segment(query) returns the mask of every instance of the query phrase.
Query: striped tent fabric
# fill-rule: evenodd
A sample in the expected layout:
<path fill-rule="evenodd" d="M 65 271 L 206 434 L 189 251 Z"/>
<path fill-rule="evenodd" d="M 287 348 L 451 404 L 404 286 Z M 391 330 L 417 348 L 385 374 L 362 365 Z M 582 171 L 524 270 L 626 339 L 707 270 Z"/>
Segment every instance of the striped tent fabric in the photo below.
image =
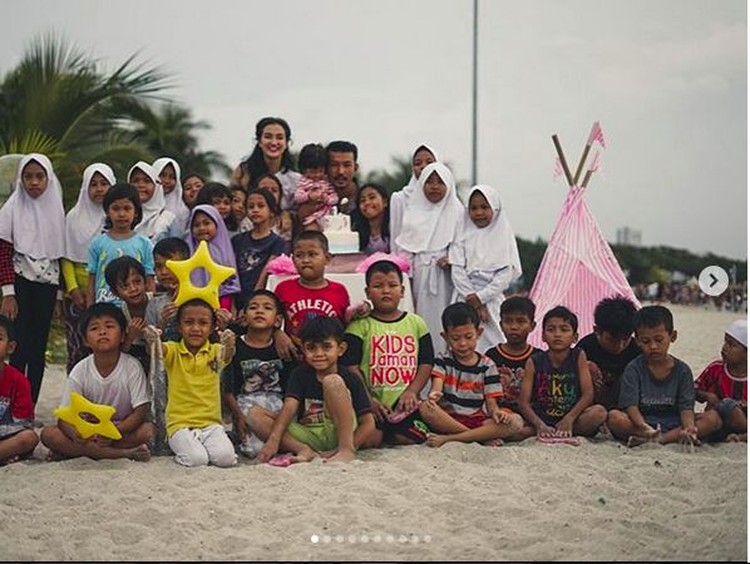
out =
<path fill-rule="evenodd" d="M 584 196 L 585 189 L 574 185 L 569 191 L 561 213 L 538 271 L 529 297 L 536 304 L 537 326 L 529 337 L 530 344 L 542 348 L 546 348 L 541 339 L 542 319 L 546 312 L 558 305 L 564 305 L 577 315 L 579 321 L 578 336 L 582 337 L 592 332 L 594 321 L 593 316 L 596 305 L 604 298 L 622 295 L 640 306 L 619 264 L 586 203 Z"/>

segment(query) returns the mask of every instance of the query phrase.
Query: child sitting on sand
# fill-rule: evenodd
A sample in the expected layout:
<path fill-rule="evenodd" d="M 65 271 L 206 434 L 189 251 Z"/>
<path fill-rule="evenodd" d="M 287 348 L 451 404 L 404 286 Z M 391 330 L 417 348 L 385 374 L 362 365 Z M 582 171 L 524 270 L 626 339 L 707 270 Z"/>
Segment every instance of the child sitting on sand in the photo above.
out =
<path fill-rule="evenodd" d="M 608 415 L 604 407 L 593 403 L 594 393 L 585 353 L 581 350 L 571 348 L 577 339 L 578 319 L 567 307 L 557 306 L 546 313 L 543 319 L 542 340 L 548 345 L 548 350 L 535 352 L 527 361 L 519 402 L 522 415 L 536 430 L 537 436 L 544 442 L 569 441 L 574 435 L 593 436 Z"/>
<path fill-rule="evenodd" d="M 190 467 L 212 464 L 221 467 L 235 466 L 237 459 L 233 445 L 222 426 L 220 378 L 221 369 L 230 362 L 234 354 L 234 334 L 229 330 L 223 331 L 220 343 L 210 343 L 209 339 L 217 320 L 215 311 L 209 304 L 201 299 L 195 298 L 182 303 L 177 312 L 177 327 L 182 338 L 180 342 L 161 342 L 158 338 L 158 332 L 152 327 L 147 328 L 145 335 L 149 345 L 161 347 L 167 379 L 167 397 L 166 416 L 168 443 L 177 463 Z"/>
<path fill-rule="evenodd" d="M 634 317 L 637 310 L 635 305 L 625 297 L 619 296 L 611 298 L 607 298 L 598 303 L 594 311 L 594 332 L 581 339 L 576 346 L 585 352 L 589 363 L 594 391 L 594 402 L 604 405 L 607 410 L 616 408 L 618 404 L 621 377 L 626 365 L 640 354 L 640 349 L 632 338 Z"/>
<path fill-rule="evenodd" d="M 420 414 L 435 432 L 427 437 L 428 446 L 438 447 L 449 441 L 501 444 L 502 439 L 518 432 L 523 425 L 522 418 L 508 409 L 498 407 L 497 400 L 502 397 L 503 392 L 496 366 L 489 358 L 476 351 L 477 342 L 482 332 L 479 315 L 476 309 L 464 302 L 449 305 L 442 314 L 443 335 L 449 351 L 441 354 L 434 361 L 431 389 L 427 400 L 420 405 Z"/>
<path fill-rule="evenodd" d="M 636 313 L 634 324 L 637 343 L 643 353 L 626 367 L 622 377 L 619 402 L 619 409 L 611 410 L 608 416 L 608 425 L 614 436 L 627 442 L 628 446 L 636 446 L 649 441 L 655 441 L 663 444 L 680 441 L 696 444 L 709 434 L 721 428 L 721 419 L 714 410 L 696 416 L 694 412 L 695 394 L 692 373 L 687 364 L 669 354 L 670 345 L 677 339 L 677 333 L 674 329 L 672 314 L 665 306 L 646 306 Z"/>
<path fill-rule="evenodd" d="M 375 423 L 367 393 L 362 380 L 338 364 L 346 349 L 343 325 L 332 317 L 314 317 L 306 321 L 300 334 L 306 364 L 295 369 L 290 375 L 281 412 L 276 417 L 265 411 L 251 412 L 250 425 L 253 432 L 267 442 L 257 457 L 262 462 L 274 461 L 277 465 L 286 465 L 296 462 L 308 462 L 320 454 L 330 461 L 348 462 L 355 459 L 357 450 L 377 445 Z M 291 457 L 274 457 L 279 450 L 294 453 Z"/>
<path fill-rule="evenodd" d="M 419 394 L 428 381 L 432 370 L 433 354 L 432 341 L 426 323 L 418 315 L 401 311 L 399 307 L 404 291 L 402 270 L 391 260 L 380 260 L 370 265 L 365 274 L 366 294 L 373 307 L 370 315 L 352 322 L 346 329 L 347 352 L 343 364 L 362 377 L 370 396 L 371 405 L 378 429 L 378 438 L 390 443 L 407 444 L 423 442 L 426 437 L 414 420 L 418 415 L 403 417 L 417 408 Z"/>
<path fill-rule="evenodd" d="M 270 291 L 261 289 L 255 291 L 251 294 L 244 311 L 247 331 L 237 342 L 237 350 L 232 362 L 222 373 L 223 389 L 223 398 L 232 415 L 233 427 L 240 441 L 240 452 L 253 459 L 264 445 L 249 429 L 250 413 L 254 410 L 263 410 L 275 416 L 281 410 L 290 364 L 281 360 L 274 343 L 273 334 L 281 325 L 284 316 L 283 306 L 277 296 Z"/>
<path fill-rule="evenodd" d="M 82 316 L 81 329 L 85 343 L 92 352 L 75 366 L 68 377 L 60 407 L 70 405 L 70 393 L 75 392 L 94 403 L 113 406 L 116 410 L 112 420 L 122 435 L 121 439 L 115 441 L 96 435 L 84 440 L 78 434 L 73 426 L 61 420 L 56 425 L 44 427 L 40 439 L 51 451 L 50 458 L 59 459 L 85 456 L 95 460 L 125 458 L 141 461 L 149 461 L 151 454 L 149 445 L 153 437 L 153 426 L 147 420 L 150 409 L 150 399 L 145 375 L 142 367 L 134 357 L 120 351 L 124 339 L 127 325 L 124 314 L 115 304 L 103 302 L 92 305 Z"/>
<path fill-rule="evenodd" d="M 516 413 L 520 414 L 520 408 L 518 402 L 526 364 L 531 355 L 538 350 L 527 342 L 528 336 L 534 329 L 536 325 L 534 320 L 536 309 L 535 305 L 529 298 L 520 296 L 513 296 L 503 301 L 500 307 L 500 326 L 506 339 L 505 343 L 499 343 L 486 351 L 485 355 L 495 363 L 503 390 L 503 395 L 496 401 L 499 407 L 509 409 Z M 524 426 L 516 433 L 505 439 L 511 441 L 521 440 L 534 436 L 536 432 L 533 427 L 524 422 Z"/>
<path fill-rule="evenodd" d="M 13 324 L 8 317 L 0 314 L 0 465 L 16 461 L 32 452 L 40 440 L 33 429 L 34 409 L 29 381 L 18 369 L 6 363 L 7 358 L 12 354 L 16 346 L 16 340 Z"/>
<path fill-rule="evenodd" d="M 721 351 L 721 359 L 713 362 L 707 366 L 695 382 L 696 398 L 697 402 L 707 402 L 707 410 L 716 410 L 722 418 L 722 430 L 706 439 L 712 442 L 722 440 L 747 442 L 747 321 L 743 319 L 732 322 L 725 332 L 723 345 Z"/>

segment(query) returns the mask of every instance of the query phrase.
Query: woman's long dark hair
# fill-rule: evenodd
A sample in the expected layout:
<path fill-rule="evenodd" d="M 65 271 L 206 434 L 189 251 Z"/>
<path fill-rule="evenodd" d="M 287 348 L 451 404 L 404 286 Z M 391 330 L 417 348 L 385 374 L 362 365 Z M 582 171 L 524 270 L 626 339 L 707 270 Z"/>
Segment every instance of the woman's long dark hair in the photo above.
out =
<path fill-rule="evenodd" d="M 384 200 L 385 207 L 381 221 L 381 239 L 388 239 L 390 248 L 390 215 L 389 196 L 385 187 L 375 183 L 367 183 L 360 187 L 355 198 L 355 206 L 358 211 L 362 192 L 367 188 L 371 188 L 378 192 Z M 369 242 L 370 234 L 371 236 L 369 220 L 362 215 L 362 220 L 359 224 L 359 245 L 360 251 L 364 251 Z"/>
<path fill-rule="evenodd" d="M 294 164 L 289 147 L 291 136 L 291 130 L 289 125 L 284 119 L 277 117 L 265 117 L 257 122 L 255 132 L 256 144 L 250 156 L 244 161 L 240 162 L 240 167 L 249 178 L 249 183 L 253 183 L 259 175 L 269 172 L 259 142 L 266 126 L 271 125 L 278 125 L 283 128 L 286 136 L 286 148 L 282 156 L 281 171 L 294 170 Z"/>

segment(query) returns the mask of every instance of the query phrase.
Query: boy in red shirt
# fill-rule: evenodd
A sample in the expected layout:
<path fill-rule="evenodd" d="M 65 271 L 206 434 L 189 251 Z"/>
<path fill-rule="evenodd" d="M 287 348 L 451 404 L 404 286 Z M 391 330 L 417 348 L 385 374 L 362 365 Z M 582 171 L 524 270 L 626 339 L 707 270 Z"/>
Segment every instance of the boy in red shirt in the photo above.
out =
<path fill-rule="evenodd" d="M 735 320 L 726 330 L 721 351 L 722 359 L 713 362 L 707 366 L 695 382 L 696 401 L 707 403 L 706 410 L 717 410 L 722 420 L 723 425 L 721 430 L 706 438 L 710 442 L 721 440 L 747 442 L 747 320 Z"/>
<path fill-rule="evenodd" d="M 13 323 L 6 316 L 0 315 L 0 363 L 2 367 L 0 374 L 0 465 L 16 461 L 34 450 L 39 441 L 38 437 L 32 428 L 34 416 L 34 409 L 29 381 L 19 370 L 5 363 L 7 357 L 14 352 L 16 345 Z"/>
<path fill-rule="evenodd" d="M 344 326 L 347 321 L 347 310 L 350 305 L 350 299 L 346 287 L 340 283 L 325 279 L 325 267 L 329 260 L 328 241 L 323 233 L 316 231 L 305 231 L 295 238 L 292 247 L 292 256 L 294 264 L 299 274 L 299 278 L 282 281 L 275 287 L 274 292 L 283 303 L 287 318 L 284 329 L 297 347 L 301 348 L 300 335 L 301 327 L 306 320 L 321 316 L 337 318 Z"/>

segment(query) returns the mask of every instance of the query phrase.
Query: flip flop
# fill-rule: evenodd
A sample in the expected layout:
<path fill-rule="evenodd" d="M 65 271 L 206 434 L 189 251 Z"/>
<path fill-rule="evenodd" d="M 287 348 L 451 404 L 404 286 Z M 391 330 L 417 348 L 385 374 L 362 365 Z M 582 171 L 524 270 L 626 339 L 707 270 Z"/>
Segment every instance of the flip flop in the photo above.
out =
<path fill-rule="evenodd" d="M 277 467 L 289 467 L 292 463 L 292 454 L 283 454 L 275 456 L 268 461 L 269 465 Z"/>
<path fill-rule="evenodd" d="M 580 446 L 580 441 L 577 437 L 571 436 L 568 437 L 564 436 L 554 436 L 544 437 L 538 436 L 536 441 L 546 444 L 566 444 L 574 446 Z"/>
<path fill-rule="evenodd" d="M 391 412 L 386 418 L 387 421 L 391 423 L 396 424 L 402 421 L 415 412 L 419 410 L 419 403 L 417 403 L 415 407 L 407 411 L 399 411 Z"/>

